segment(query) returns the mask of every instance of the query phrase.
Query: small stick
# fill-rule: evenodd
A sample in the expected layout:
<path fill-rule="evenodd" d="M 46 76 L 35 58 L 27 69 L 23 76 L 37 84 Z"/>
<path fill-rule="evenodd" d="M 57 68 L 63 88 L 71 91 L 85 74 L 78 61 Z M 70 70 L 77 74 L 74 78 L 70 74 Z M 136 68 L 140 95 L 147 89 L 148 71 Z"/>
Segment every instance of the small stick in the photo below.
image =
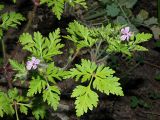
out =
<path fill-rule="evenodd" d="M 158 116 L 160 116 L 160 114 L 158 113 L 151 112 L 143 111 L 142 112 L 146 114 L 150 114 Z"/>

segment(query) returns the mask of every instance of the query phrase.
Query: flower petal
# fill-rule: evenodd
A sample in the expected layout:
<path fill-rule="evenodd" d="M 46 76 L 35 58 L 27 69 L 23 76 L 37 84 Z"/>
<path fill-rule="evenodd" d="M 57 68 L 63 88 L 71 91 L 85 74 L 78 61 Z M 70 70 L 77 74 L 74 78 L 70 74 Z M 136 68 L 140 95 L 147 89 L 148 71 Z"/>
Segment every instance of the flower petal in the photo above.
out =
<path fill-rule="evenodd" d="M 125 33 L 128 33 L 130 28 L 128 27 L 123 28 L 125 29 Z"/>
<path fill-rule="evenodd" d="M 37 58 L 34 62 L 34 64 L 39 64 L 40 62 L 39 58 L 38 60 Z"/>
<path fill-rule="evenodd" d="M 34 57 L 33 56 L 31 61 L 34 62 L 35 62 L 36 58 Z"/>
<path fill-rule="evenodd" d="M 125 29 L 121 29 L 121 34 L 125 34 Z"/>
<path fill-rule="evenodd" d="M 127 36 L 128 35 L 123 35 L 119 38 L 123 41 L 126 40 Z"/>
<path fill-rule="evenodd" d="M 36 69 L 37 67 L 37 65 L 33 65 L 33 69 Z"/>
<path fill-rule="evenodd" d="M 28 69 L 26 70 L 31 70 L 31 69 L 33 65 L 31 61 L 28 61 L 27 64 L 26 68 Z"/>

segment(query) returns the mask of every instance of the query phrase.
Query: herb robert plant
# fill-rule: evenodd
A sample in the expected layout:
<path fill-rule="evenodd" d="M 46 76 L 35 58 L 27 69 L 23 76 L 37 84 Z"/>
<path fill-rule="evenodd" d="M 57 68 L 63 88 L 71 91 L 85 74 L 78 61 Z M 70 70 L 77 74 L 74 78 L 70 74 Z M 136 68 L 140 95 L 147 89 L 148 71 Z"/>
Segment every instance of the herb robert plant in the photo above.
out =
<path fill-rule="evenodd" d="M 107 26 L 95 27 L 90 28 L 82 24 L 77 21 L 72 21 L 65 30 L 69 33 L 62 39 L 68 40 L 74 44 L 76 54 L 72 55 L 68 58 L 68 63 L 62 67 L 56 66 L 55 61 L 51 58 L 64 53 L 61 49 L 66 46 L 61 42 L 60 28 L 57 28 L 56 30 L 49 33 L 48 37 L 44 36 L 39 32 L 34 32 L 33 35 L 28 33 L 22 33 L 19 38 L 19 42 L 20 42 L 24 51 L 28 51 L 30 54 L 24 62 L 20 63 L 16 60 L 10 59 L 9 61 L 13 69 L 16 73 L 13 81 L 20 81 L 22 84 L 27 81 L 29 82 L 29 86 L 27 90 L 26 94 L 20 95 L 17 88 L 10 89 L 6 92 L 0 90 L 0 117 L 2 117 L 6 114 L 8 115 L 12 115 L 16 114 L 17 120 L 19 120 L 18 116 L 19 112 L 27 115 L 29 110 L 32 111 L 33 116 L 37 119 L 44 119 L 47 108 L 46 104 L 55 110 L 57 110 L 60 101 L 61 89 L 57 86 L 57 82 L 62 82 L 62 80 L 69 80 L 73 79 L 79 83 L 73 90 L 71 97 L 75 99 L 75 104 L 76 114 L 78 117 L 97 107 L 99 100 L 99 96 L 97 91 L 101 92 L 107 95 L 113 94 L 119 96 L 123 96 L 124 94 L 120 83 L 119 82 L 119 78 L 115 76 L 115 71 L 111 68 L 104 64 L 98 62 L 101 58 L 103 59 L 102 53 L 108 56 L 111 54 L 117 53 L 121 53 L 127 56 L 132 56 L 132 53 L 136 51 L 147 51 L 147 49 L 139 44 L 149 40 L 152 36 L 151 34 L 143 33 L 134 34 L 129 27 L 123 27 L 117 25 L 113 26 L 109 23 Z M 40 4 L 47 4 L 54 12 L 58 19 L 60 19 L 62 14 L 65 2 L 69 3 L 72 6 L 79 4 L 86 7 L 85 0 L 57 0 L 53 1 L 49 0 L 40 0 Z M 6 30 L 11 27 L 17 27 L 17 25 L 25 19 L 19 14 L 15 13 L 6 13 L 2 15 L 2 23 L 0 27 L 0 35 L 3 36 L 2 30 Z M 90 52 L 92 58 L 85 59 L 81 59 L 81 62 L 74 65 L 75 67 L 70 68 L 69 65 L 74 59 L 75 55 L 83 50 L 83 48 L 90 50 L 94 48 L 94 53 Z M 19 16 L 14 18 L 13 14 Z M 86 83 L 85 85 L 82 83 Z"/>

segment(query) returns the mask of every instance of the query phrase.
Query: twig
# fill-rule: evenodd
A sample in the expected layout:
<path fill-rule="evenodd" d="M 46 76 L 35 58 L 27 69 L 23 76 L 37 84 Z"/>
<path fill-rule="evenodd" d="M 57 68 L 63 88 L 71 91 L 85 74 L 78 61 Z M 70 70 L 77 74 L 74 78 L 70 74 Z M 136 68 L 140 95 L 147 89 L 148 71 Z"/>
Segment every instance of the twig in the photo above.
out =
<path fill-rule="evenodd" d="M 145 64 L 155 67 L 159 69 L 160 69 L 160 66 L 153 64 L 147 61 L 144 61 Z"/>
<path fill-rule="evenodd" d="M 140 111 L 146 114 L 150 114 L 158 116 L 160 116 L 160 114 L 158 113 L 150 112 L 144 111 Z"/>
<path fill-rule="evenodd" d="M 136 65 L 127 71 L 126 70 L 125 74 L 120 77 L 120 78 L 124 78 L 131 72 L 141 64 L 139 63 L 136 64 Z"/>

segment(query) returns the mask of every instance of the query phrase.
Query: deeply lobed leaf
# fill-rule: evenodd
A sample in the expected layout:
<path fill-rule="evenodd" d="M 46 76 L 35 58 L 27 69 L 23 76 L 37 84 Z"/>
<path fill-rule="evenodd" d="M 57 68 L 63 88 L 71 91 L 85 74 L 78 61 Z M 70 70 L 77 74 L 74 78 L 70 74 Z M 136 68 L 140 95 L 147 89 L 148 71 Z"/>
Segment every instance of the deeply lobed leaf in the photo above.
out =
<path fill-rule="evenodd" d="M 97 107 L 98 102 L 99 100 L 98 101 L 98 97 L 97 93 L 96 93 L 87 87 L 81 86 L 77 86 L 74 90 L 72 94 L 72 97 L 76 97 L 75 106 L 76 104 L 76 115 L 79 116 L 84 115 L 82 114 L 87 113 L 88 109 L 91 110 L 93 110 L 93 107 Z"/>
<path fill-rule="evenodd" d="M 38 76 L 35 78 L 34 76 L 30 82 L 29 89 L 27 95 L 27 96 L 32 97 L 34 94 L 41 93 L 41 91 L 45 89 L 47 85 L 46 81 L 44 80 L 39 76 Z"/>
<path fill-rule="evenodd" d="M 6 13 L 2 14 L 2 22 L 1 27 L 6 30 L 8 30 L 11 26 L 12 28 L 16 28 L 18 27 L 16 26 L 21 24 L 20 21 L 24 21 L 25 19 L 20 13 L 12 12 L 8 12 L 10 13 Z"/>
<path fill-rule="evenodd" d="M 58 110 L 57 109 L 60 99 L 60 89 L 59 91 L 58 87 L 54 86 L 48 86 L 48 88 L 47 89 L 43 91 L 43 100 L 46 101 L 47 101 L 48 105 L 50 105 L 54 110 Z"/>
<path fill-rule="evenodd" d="M 40 32 L 34 32 L 34 34 L 33 39 L 31 35 L 27 33 L 23 33 L 20 37 L 20 39 L 19 39 L 22 45 L 23 45 L 23 49 L 24 49 L 31 52 L 32 54 L 38 58 L 45 60 L 51 60 L 54 55 L 57 55 L 63 53 L 58 49 L 61 49 L 64 45 L 60 43 L 61 39 L 60 38 L 60 30 L 59 28 L 55 30 L 55 32 L 50 33 L 48 39 L 47 37 L 43 37 Z"/>

